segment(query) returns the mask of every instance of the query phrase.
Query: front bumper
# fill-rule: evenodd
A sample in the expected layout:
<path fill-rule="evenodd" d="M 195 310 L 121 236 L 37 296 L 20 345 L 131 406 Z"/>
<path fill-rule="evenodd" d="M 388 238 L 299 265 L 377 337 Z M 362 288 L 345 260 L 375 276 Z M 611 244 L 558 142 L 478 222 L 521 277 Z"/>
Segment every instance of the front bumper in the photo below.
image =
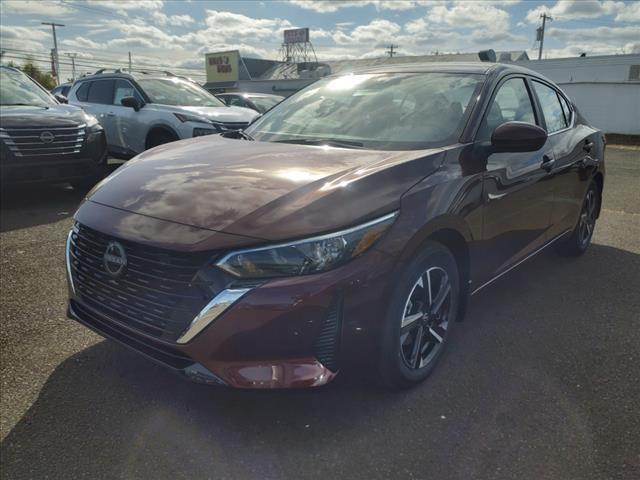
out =
<path fill-rule="evenodd" d="M 201 314 L 207 321 L 203 326 L 195 319 L 191 326 L 199 326 L 189 335 L 184 334 L 176 341 L 164 341 L 123 324 L 104 311 L 99 311 L 84 301 L 82 293 L 76 292 L 72 280 L 69 284 L 70 293 L 69 316 L 102 335 L 117 341 L 196 381 L 240 388 L 301 388 L 325 385 L 348 363 L 373 362 L 376 356 L 370 353 L 375 347 L 386 306 L 387 291 L 393 259 L 374 248 L 359 258 L 335 270 L 320 274 L 268 281 L 245 292 L 223 308 L 211 319 L 206 318 L 206 307 Z"/>

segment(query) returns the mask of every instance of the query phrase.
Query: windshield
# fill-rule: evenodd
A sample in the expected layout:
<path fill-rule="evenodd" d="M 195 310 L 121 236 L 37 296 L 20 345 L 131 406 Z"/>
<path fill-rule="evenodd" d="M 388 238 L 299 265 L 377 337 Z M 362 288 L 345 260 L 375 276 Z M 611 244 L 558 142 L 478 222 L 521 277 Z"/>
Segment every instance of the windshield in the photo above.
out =
<path fill-rule="evenodd" d="M 4 106 L 17 105 L 24 105 L 42 107 L 48 107 L 57 104 L 50 95 L 44 91 L 27 76 L 18 72 L 8 71 L 3 68 L 0 72 L 0 105 Z"/>
<path fill-rule="evenodd" d="M 256 140 L 263 141 L 337 145 L 346 147 L 385 150 L 408 150 L 443 146 L 457 141 L 470 106 L 485 78 L 481 75 L 444 73 L 408 73 L 404 74 L 366 74 L 348 75 L 320 80 L 285 100 L 253 124 L 245 131 Z"/>
<path fill-rule="evenodd" d="M 260 113 L 264 113 L 271 108 L 281 101 L 281 99 L 272 97 L 250 97 L 251 101 L 255 104 L 258 109 Z"/>
<path fill-rule="evenodd" d="M 168 105 L 183 106 L 225 107 L 225 104 L 208 92 L 199 86 L 191 82 L 176 77 L 163 79 L 154 78 L 148 79 L 139 79 L 138 83 L 148 96 L 153 103 Z"/>

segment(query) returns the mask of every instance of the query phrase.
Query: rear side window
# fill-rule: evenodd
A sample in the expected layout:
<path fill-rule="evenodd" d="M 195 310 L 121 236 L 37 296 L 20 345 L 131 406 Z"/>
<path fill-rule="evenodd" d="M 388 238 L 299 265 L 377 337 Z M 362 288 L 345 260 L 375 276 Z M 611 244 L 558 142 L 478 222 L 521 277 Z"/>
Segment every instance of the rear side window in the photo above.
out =
<path fill-rule="evenodd" d="M 113 97 L 113 92 L 114 80 L 97 80 L 92 82 L 89 90 L 87 102 L 91 103 L 102 104 L 111 104 Z"/>
<path fill-rule="evenodd" d="M 530 96 L 526 85 L 524 79 L 520 78 L 513 78 L 504 82 L 499 88 L 489 108 L 481 126 L 478 136 L 479 140 L 488 140 L 495 128 L 506 122 L 513 121 L 519 121 L 534 124 L 536 123 L 534 111 Z"/>
<path fill-rule="evenodd" d="M 568 124 L 565 118 L 563 110 L 556 90 L 546 85 L 536 81 L 533 81 L 534 88 L 540 102 L 547 128 L 547 133 L 552 133 L 560 130 L 566 128 Z"/>
<path fill-rule="evenodd" d="M 90 84 L 92 82 L 83 82 L 79 87 L 77 91 L 76 92 L 76 96 L 78 100 L 82 102 L 86 102 L 87 101 Z"/>
<path fill-rule="evenodd" d="M 572 111 L 567 101 L 562 95 L 558 95 L 558 96 L 560 100 L 563 111 L 565 118 L 566 123 L 567 125 L 571 125 L 573 112 Z"/>

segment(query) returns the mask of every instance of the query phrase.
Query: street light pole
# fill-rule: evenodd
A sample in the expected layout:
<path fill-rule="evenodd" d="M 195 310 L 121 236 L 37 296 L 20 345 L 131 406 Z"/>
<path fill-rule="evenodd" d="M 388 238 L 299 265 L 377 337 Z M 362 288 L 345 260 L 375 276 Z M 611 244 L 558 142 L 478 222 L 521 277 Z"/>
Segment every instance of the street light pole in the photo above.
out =
<path fill-rule="evenodd" d="M 77 55 L 77 53 L 67 53 L 66 55 L 71 58 L 72 64 L 72 81 L 75 81 L 76 77 L 75 63 L 75 59 Z"/>
<path fill-rule="evenodd" d="M 49 22 L 40 22 L 44 25 L 50 25 L 52 28 L 53 39 L 54 45 L 54 59 L 56 70 L 56 76 L 57 84 L 60 85 L 59 58 L 57 45 L 56 30 L 56 26 L 63 27 L 66 25 Z"/>
<path fill-rule="evenodd" d="M 539 47 L 539 51 L 538 60 L 542 59 L 543 46 L 544 40 L 544 36 L 545 30 L 546 20 L 552 21 L 552 17 L 545 12 L 539 16 L 543 19 L 542 25 L 540 29 L 538 34 L 540 43 Z"/>

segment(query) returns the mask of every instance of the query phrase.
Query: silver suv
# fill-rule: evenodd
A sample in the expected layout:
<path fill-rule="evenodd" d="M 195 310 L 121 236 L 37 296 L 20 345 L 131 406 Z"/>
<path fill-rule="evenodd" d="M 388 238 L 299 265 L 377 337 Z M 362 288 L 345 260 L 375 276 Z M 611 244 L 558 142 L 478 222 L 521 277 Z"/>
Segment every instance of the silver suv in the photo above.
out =
<path fill-rule="evenodd" d="M 107 73 L 100 71 L 75 82 L 68 94 L 68 103 L 77 105 L 96 117 L 106 132 L 108 148 L 111 155 L 121 158 L 130 158 L 145 150 L 164 143 L 192 137 L 245 128 L 259 114 L 251 109 L 228 106 L 191 80 L 171 74 L 131 74 L 119 72 Z"/>

